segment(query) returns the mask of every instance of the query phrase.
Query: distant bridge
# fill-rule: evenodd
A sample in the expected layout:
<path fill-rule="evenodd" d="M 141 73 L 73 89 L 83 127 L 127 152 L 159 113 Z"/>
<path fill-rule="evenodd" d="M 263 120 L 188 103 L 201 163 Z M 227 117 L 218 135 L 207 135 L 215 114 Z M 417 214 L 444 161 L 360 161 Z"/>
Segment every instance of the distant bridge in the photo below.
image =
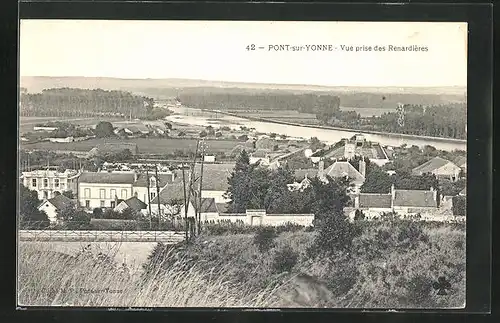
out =
<path fill-rule="evenodd" d="M 171 244 L 182 242 L 185 238 L 185 232 L 167 231 L 110 231 L 88 230 L 18 230 L 18 236 L 20 241 L 71 241 L 94 242 L 161 242 Z"/>

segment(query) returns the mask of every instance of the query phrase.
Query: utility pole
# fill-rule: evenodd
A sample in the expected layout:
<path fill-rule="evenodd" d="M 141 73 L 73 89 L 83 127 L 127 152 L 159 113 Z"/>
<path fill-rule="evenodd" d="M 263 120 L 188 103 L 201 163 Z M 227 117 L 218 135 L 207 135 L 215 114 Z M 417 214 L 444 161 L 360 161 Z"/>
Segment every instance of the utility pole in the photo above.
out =
<path fill-rule="evenodd" d="M 160 200 L 160 194 L 159 183 L 158 168 L 156 164 L 155 168 L 156 186 L 156 195 L 158 202 L 158 228 L 160 228 L 160 219 L 161 215 Z"/>
<path fill-rule="evenodd" d="M 148 201 L 149 215 L 150 229 L 151 231 L 152 225 L 152 220 L 151 203 L 150 194 L 150 190 L 149 175 L 147 167 L 146 169 L 146 183 L 147 187 Z"/>
<path fill-rule="evenodd" d="M 198 140 L 194 156 L 194 159 L 192 165 L 190 181 L 189 188 L 189 193 L 187 199 L 187 203 L 189 206 L 190 202 L 190 198 L 193 191 L 193 186 L 195 179 L 195 171 L 197 156 L 200 144 L 200 140 Z M 195 225 L 196 223 L 196 210 L 195 212 Z"/>
<path fill-rule="evenodd" d="M 198 234 L 202 233 L 201 232 L 201 216 L 202 196 L 202 188 L 203 176 L 203 172 L 205 156 L 205 143 L 203 140 L 202 145 L 202 153 L 201 166 L 200 177 L 199 194 L 199 198 L 198 217 Z"/>
<path fill-rule="evenodd" d="M 187 210 L 187 205 L 186 207 L 187 202 L 186 189 L 185 172 L 184 165 L 182 165 L 183 186 L 184 200 L 185 226 L 185 236 L 186 242 L 187 244 L 189 239 L 188 234 L 188 229 Z"/>

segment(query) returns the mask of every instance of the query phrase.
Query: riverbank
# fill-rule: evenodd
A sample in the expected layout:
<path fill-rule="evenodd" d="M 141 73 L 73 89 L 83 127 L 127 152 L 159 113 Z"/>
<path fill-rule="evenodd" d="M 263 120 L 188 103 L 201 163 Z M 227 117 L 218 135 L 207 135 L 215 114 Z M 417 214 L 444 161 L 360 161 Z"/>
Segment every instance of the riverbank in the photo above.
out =
<path fill-rule="evenodd" d="M 413 135 L 397 133 L 392 133 L 376 131 L 366 130 L 361 130 L 349 128 L 343 128 L 339 127 L 304 124 L 263 118 L 240 115 L 219 110 L 214 110 L 202 109 L 202 111 L 207 112 L 214 113 L 218 113 L 234 117 L 245 119 L 252 121 L 264 122 L 278 124 L 311 128 L 315 129 L 332 130 L 340 131 L 353 132 L 364 134 L 380 135 L 385 136 L 392 137 L 400 139 L 413 139 L 426 140 L 441 141 L 447 143 L 461 143 L 466 144 L 467 140 L 451 138 L 425 136 Z"/>

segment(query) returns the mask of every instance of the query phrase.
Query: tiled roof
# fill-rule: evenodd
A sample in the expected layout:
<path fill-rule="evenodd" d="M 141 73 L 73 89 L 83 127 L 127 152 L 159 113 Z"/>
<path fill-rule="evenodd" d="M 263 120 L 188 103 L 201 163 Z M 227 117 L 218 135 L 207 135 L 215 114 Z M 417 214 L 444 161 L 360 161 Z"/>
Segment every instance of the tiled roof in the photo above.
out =
<path fill-rule="evenodd" d="M 134 173 L 117 173 L 95 172 L 83 172 L 79 178 L 79 183 L 91 183 L 114 184 L 134 184 Z"/>
<path fill-rule="evenodd" d="M 53 198 L 48 200 L 48 202 L 49 202 L 58 210 L 64 209 L 64 208 L 73 205 L 71 204 L 75 204 L 75 201 L 61 194 L 62 195 L 58 195 Z"/>
<path fill-rule="evenodd" d="M 147 204 L 140 200 L 136 197 L 134 196 L 124 201 L 130 208 L 136 211 L 139 211 L 146 208 L 147 206 Z"/>
<path fill-rule="evenodd" d="M 229 164 L 204 164 L 203 174 L 202 187 L 204 191 L 226 191 L 229 186 L 228 181 L 228 177 L 230 177 L 234 169 L 235 165 L 233 162 Z M 195 168 L 195 178 L 198 178 L 197 184 L 201 173 L 201 165 L 197 164 Z"/>
<path fill-rule="evenodd" d="M 362 208 L 391 208 L 391 203 L 392 195 L 390 194 L 371 194 L 361 193 L 359 196 L 359 207 Z"/>
<path fill-rule="evenodd" d="M 270 151 L 265 149 L 259 149 L 252 153 L 251 152 L 251 156 L 254 157 L 258 157 L 263 158 L 267 157 Z"/>
<path fill-rule="evenodd" d="M 229 205 L 226 203 L 216 203 L 217 210 L 219 213 L 223 213 L 227 212 Z"/>
<path fill-rule="evenodd" d="M 327 158 L 340 158 L 344 157 L 345 146 L 342 146 L 331 150 L 330 150 L 324 154 L 324 157 Z"/>
<path fill-rule="evenodd" d="M 462 167 L 466 166 L 467 162 L 467 158 L 463 156 L 460 156 L 455 159 L 454 160 L 454 164 L 455 164 L 460 167 Z"/>
<path fill-rule="evenodd" d="M 229 154 L 232 155 L 238 155 L 244 150 L 245 150 L 249 153 L 253 148 L 239 144 L 232 148 Z"/>
<path fill-rule="evenodd" d="M 134 133 L 145 132 L 149 132 L 150 130 L 146 125 L 142 124 L 136 124 L 132 125 L 124 125 L 123 128 L 131 131 Z"/>
<path fill-rule="evenodd" d="M 434 199 L 434 192 L 430 191 L 416 190 L 395 190 L 394 206 L 407 207 L 437 207 L 437 203 Z"/>
<path fill-rule="evenodd" d="M 163 187 L 169 183 L 172 183 L 174 179 L 175 174 L 174 173 L 170 174 L 164 174 L 160 173 L 158 174 L 159 180 L 159 188 Z M 145 172 L 139 174 L 136 182 L 133 186 L 140 187 L 147 187 L 148 185 L 147 177 Z M 149 178 L 156 177 L 155 172 L 150 172 L 149 174 Z"/>
<path fill-rule="evenodd" d="M 435 157 L 421 165 L 416 167 L 413 169 L 413 173 L 423 174 L 426 173 L 430 173 L 435 170 L 451 162 L 447 160 L 440 157 Z"/>
<path fill-rule="evenodd" d="M 316 168 L 311 168 L 307 169 L 297 169 L 294 171 L 294 175 L 295 179 L 299 180 L 299 181 L 304 179 L 306 176 L 306 174 L 308 178 L 312 178 L 316 177 L 318 173 L 318 169 Z"/>
<path fill-rule="evenodd" d="M 201 207 L 201 213 L 218 213 L 218 210 L 214 198 L 202 198 Z M 198 210 L 199 200 L 197 199 L 196 198 L 193 204 L 194 205 L 196 210 Z"/>
<path fill-rule="evenodd" d="M 362 184 L 365 180 L 364 176 L 360 173 L 348 162 L 336 162 L 330 166 L 326 170 L 325 168 L 324 174 L 333 177 L 343 177 L 347 175 L 355 184 Z"/>
<path fill-rule="evenodd" d="M 182 178 L 178 178 L 172 183 L 168 184 L 164 189 L 160 191 L 159 197 L 160 199 L 160 203 L 164 205 L 166 204 L 170 204 L 172 200 L 179 200 L 184 201 L 184 188 Z M 158 204 L 158 196 L 151 201 L 151 204 Z M 186 176 L 186 194 L 188 194 L 188 182 Z"/>

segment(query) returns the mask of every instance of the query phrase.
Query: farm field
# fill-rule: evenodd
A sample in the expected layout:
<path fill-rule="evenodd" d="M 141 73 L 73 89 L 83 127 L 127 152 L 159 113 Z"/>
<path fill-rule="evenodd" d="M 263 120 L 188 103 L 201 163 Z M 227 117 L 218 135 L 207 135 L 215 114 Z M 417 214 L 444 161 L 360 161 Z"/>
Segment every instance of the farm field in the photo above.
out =
<path fill-rule="evenodd" d="M 96 146 L 107 142 L 118 143 L 134 143 L 138 145 L 139 154 L 163 154 L 172 153 L 177 150 L 181 150 L 185 152 L 190 151 L 195 151 L 197 141 L 193 139 L 165 138 L 139 138 L 119 140 L 120 139 L 99 139 L 95 138 L 84 141 L 67 143 L 40 142 L 31 144 L 21 144 L 21 147 L 25 149 L 30 149 L 66 151 L 89 151 Z M 234 140 L 206 140 L 207 147 L 205 152 L 210 153 L 227 152 L 240 143 Z"/>
<path fill-rule="evenodd" d="M 69 122 L 76 125 L 89 127 L 93 127 L 101 121 L 110 121 L 114 126 L 116 122 L 116 124 L 125 122 L 123 118 L 96 117 L 94 118 L 69 118 L 47 117 L 19 117 L 19 132 L 22 133 L 26 132 L 33 131 L 33 127 L 37 124 L 41 124 L 49 122 L 59 121 L 64 122 Z"/>
<path fill-rule="evenodd" d="M 301 113 L 297 111 L 293 110 L 274 111 L 264 110 L 249 110 L 245 111 L 231 110 L 230 112 L 246 117 L 254 117 L 270 119 L 275 120 L 311 124 L 319 124 L 315 114 L 307 113 Z M 386 108 L 371 108 L 341 107 L 341 111 L 354 111 L 364 117 L 380 116 L 381 115 L 388 112 L 394 112 L 394 109 Z"/>

